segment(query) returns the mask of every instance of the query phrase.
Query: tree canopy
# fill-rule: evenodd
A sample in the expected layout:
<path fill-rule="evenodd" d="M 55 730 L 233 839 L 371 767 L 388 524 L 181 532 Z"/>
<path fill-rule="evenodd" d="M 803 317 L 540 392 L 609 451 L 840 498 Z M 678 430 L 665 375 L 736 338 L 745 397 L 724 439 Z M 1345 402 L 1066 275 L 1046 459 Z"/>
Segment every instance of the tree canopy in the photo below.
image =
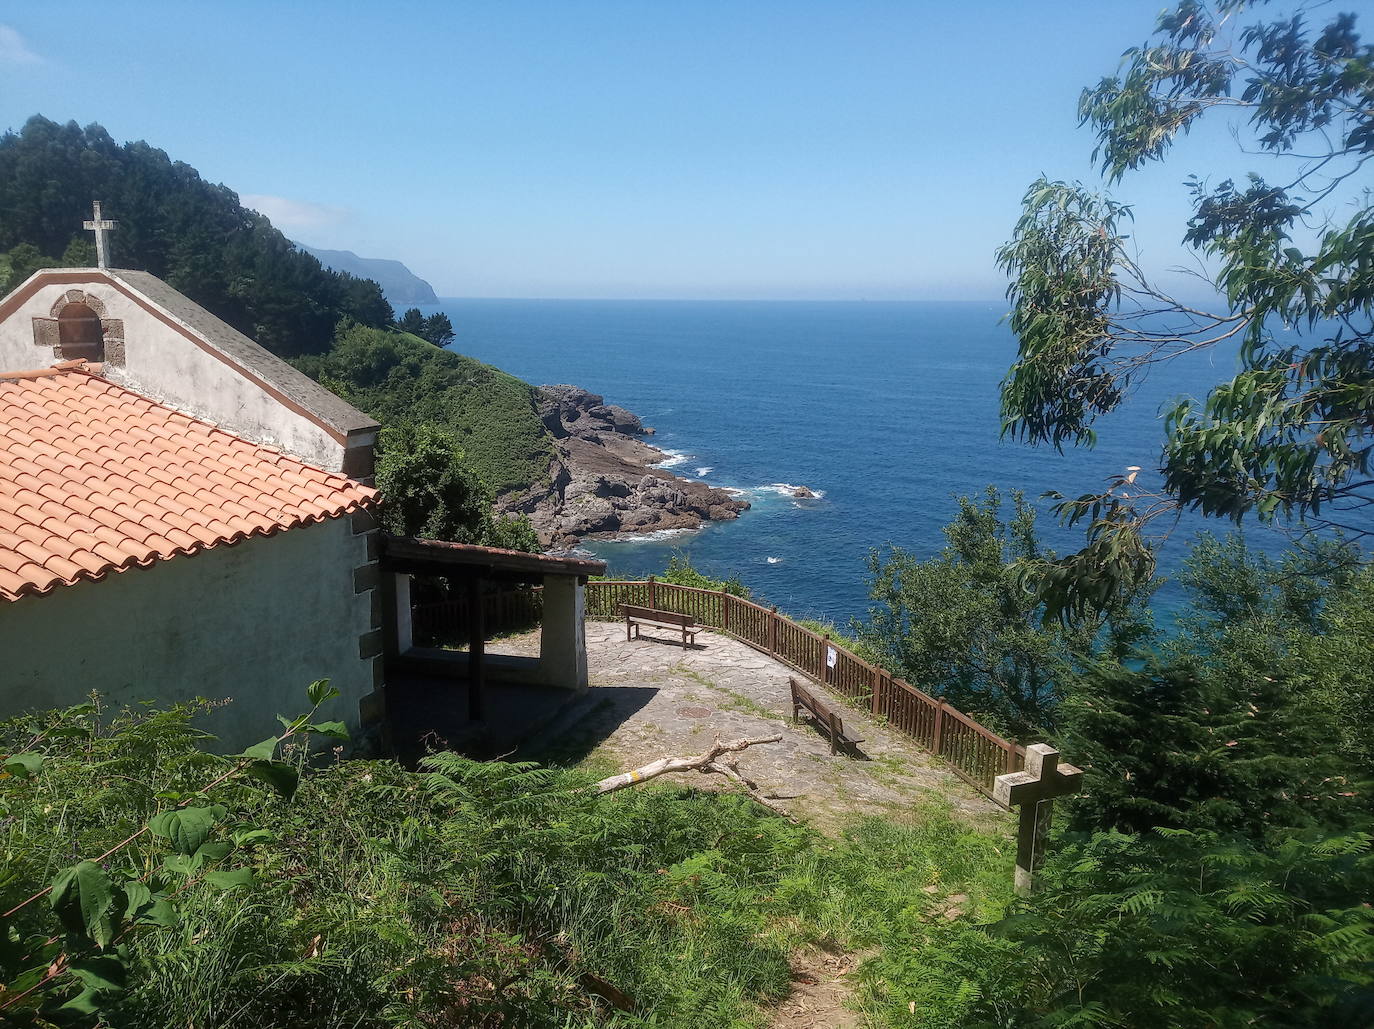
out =
<path fill-rule="evenodd" d="M 111 235 L 112 265 L 150 271 L 276 354 L 287 357 L 327 350 L 341 318 L 372 326 L 388 325 L 393 314 L 377 283 L 325 269 L 316 258 L 300 251 L 260 213 L 244 208 L 230 188 L 205 182 L 193 168 L 142 141 L 118 145 L 100 125 L 58 124 L 34 115 L 18 133 L 9 132 L 0 138 L 0 251 L 9 257 L 0 267 L 0 293 L 13 287 L 39 267 L 94 264 L 91 242 L 81 223 L 91 215 L 91 200 L 101 199 L 106 215 L 119 221 L 119 229 Z"/>
<path fill-rule="evenodd" d="M 425 317 L 418 308 L 409 308 L 396 322 L 396 328 L 426 340 L 442 348 L 455 339 L 455 333 L 448 315 L 441 312 Z"/>
<path fill-rule="evenodd" d="M 1125 580 L 1148 576 L 1153 567 L 1149 523 L 1181 508 L 1239 522 L 1247 516 L 1342 527 L 1352 536 L 1368 535 L 1374 487 L 1370 464 L 1374 427 L 1374 203 L 1362 173 L 1374 150 L 1374 48 L 1361 42 L 1354 15 L 1304 3 L 1283 15 L 1246 0 L 1209 5 L 1189 0 L 1161 14 L 1153 40 L 1126 51 L 1122 71 L 1083 91 L 1078 117 L 1097 134 L 1096 156 L 1110 185 L 1149 162 L 1166 160 L 1176 139 L 1203 121 L 1229 116 L 1240 151 L 1263 167 L 1241 181 L 1190 177 L 1192 215 L 1180 235 L 1197 260 L 1194 284 L 1217 299 L 1209 304 L 1185 302 L 1142 267 L 1129 236 L 1132 208 L 1080 183 L 1041 179 L 1030 186 L 1013 237 L 997 254 L 1010 277 L 1011 326 L 1019 341 L 1019 354 L 1002 387 L 1005 433 L 1054 447 L 1093 442 L 1099 418 L 1113 411 L 1151 366 L 1195 351 L 1238 345 L 1240 370 L 1196 398 L 1181 399 L 1166 415 L 1164 443 L 1157 469 L 1126 469 L 1100 493 L 1063 501 L 1060 514 L 1091 523 L 1086 549 L 1041 569 L 1041 587 L 1059 610 L 1097 605 Z"/>
<path fill-rule="evenodd" d="M 944 530 L 948 545 L 936 556 L 923 561 L 898 546 L 871 553 L 869 561 L 871 606 L 865 621 L 854 626 L 860 642 L 875 660 L 993 727 L 1019 736 L 1053 729 L 1064 680 L 1076 665 L 1101 648 L 1116 655 L 1144 633 L 1143 612 L 1136 596 L 1117 604 L 1108 616 L 1083 618 L 1064 624 L 1045 620 L 1042 600 L 1021 586 L 1018 562 L 1054 557 L 1042 546 L 1035 528 L 1035 510 L 1020 493 L 1012 494 L 1008 518 L 1000 492 L 990 486 L 982 498 L 960 497 L 958 515 Z"/>

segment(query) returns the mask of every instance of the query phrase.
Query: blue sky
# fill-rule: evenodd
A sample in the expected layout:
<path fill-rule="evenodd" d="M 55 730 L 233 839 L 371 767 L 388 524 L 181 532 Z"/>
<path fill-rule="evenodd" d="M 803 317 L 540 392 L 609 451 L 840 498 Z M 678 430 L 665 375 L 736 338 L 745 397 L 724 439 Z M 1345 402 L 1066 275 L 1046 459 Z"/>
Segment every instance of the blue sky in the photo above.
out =
<path fill-rule="evenodd" d="M 0 16 L 0 128 L 18 128 L 30 114 L 103 124 L 117 140 L 143 138 L 234 189 L 296 240 L 405 262 L 447 296 L 878 299 L 979 299 L 1000 297 L 1004 284 L 991 255 L 1011 231 L 1025 186 L 1039 173 L 1093 179 L 1091 133 L 1075 124 L 1079 89 L 1115 69 L 1122 49 L 1145 40 L 1162 0 L 934 3 L 560 0 L 471 3 L 103 3 L 9 6 Z M 1179 264 L 1187 171 L 1219 171 L 1229 159 L 1222 135 L 1213 133 L 1187 140 L 1172 163 L 1139 174 L 1116 192 L 1137 204 L 1137 235 L 1147 267 Z"/>

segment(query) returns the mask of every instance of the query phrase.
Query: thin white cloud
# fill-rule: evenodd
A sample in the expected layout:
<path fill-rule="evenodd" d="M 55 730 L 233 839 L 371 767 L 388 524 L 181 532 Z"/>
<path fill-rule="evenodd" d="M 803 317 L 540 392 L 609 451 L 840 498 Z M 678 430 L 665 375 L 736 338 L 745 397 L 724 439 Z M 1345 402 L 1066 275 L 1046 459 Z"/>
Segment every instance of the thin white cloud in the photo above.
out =
<path fill-rule="evenodd" d="M 348 212 L 342 209 L 278 196 L 258 194 L 240 194 L 241 204 L 262 213 L 278 228 L 289 233 L 294 231 L 326 228 L 340 224 L 348 218 Z"/>
<path fill-rule="evenodd" d="M 0 66 L 12 65 L 29 66 L 43 64 L 43 58 L 31 49 L 17 30 L 5 24 L 0 24 Z"/>

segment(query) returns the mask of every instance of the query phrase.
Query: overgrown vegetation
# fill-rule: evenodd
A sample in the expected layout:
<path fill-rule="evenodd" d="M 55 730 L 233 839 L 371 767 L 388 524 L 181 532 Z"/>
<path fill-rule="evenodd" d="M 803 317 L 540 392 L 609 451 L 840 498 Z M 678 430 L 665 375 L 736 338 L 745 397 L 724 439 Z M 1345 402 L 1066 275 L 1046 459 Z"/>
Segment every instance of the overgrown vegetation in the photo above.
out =
<path fill-rule="evenodd" d="M 404 423 L 436 425 L 454 434 L 473 473 L 498 495 L 547 480 L 553 455 L 551 439 L 539 416 L 532 387 L 520 380 L 472 358 L 442 349 L 410 335 L 356 325 L 341 326 L 334 348 L 327 354 L 301 359 L 298 365 L 333 391 L 387 425 Z"/>
<path fill-rule="evenodd" d="M 1374 668 L 1369 665 L 1369 607 L 1374 573 L 1343 541 L 1312 541 L 1278 559 L 1251 551 L 1239 535 L 1201 538 L 1179 578 L 1190 599 L 1175 636 L 1139 635 L 1143 627 L 1132 619 L 1132 646 L 1113 642 L 1099 621 L 1043 621 L 1034 594 L 1021 590 L 994 503 L 963 501 L 946 553 L 926 563 L 909 560 L 875 563 L 875 597 L 888 605 L 862 627 L 866 640 L 922 683 L 965 683 L 961 706 L 983 720 L 1038 705 L 1041 726 L 1088 775 L 1082 795 L 1062 805 L 1052 863 L 1037 877 L 1042 889 L 982 927 L 963 923 L 920 934 L 902 954 L 899 995 L 915 1006 L 916 1026 L 1365 1024 L 1374 1006 L 1374 848 L 1369 739 Z"/>
<path fill-rule="evenodd" d="M 1041 735 L 1054 728 L 1066 677 L 1098 653 L 1120 656 L 1146 637 L 1148 585 L 1115 600 L 1106 612 L 1064 622 L 1047 619 L 1044 601 L 1024 587 L 1020 567 L 1026 561 L 1054 560 L 1036 535 L 1034 509 L 1019 492 L 1011 494 L 1010 517 L 1004 515 L 1005 501 L 991 486 L 982 498 L 958 497 L 958 515 L 944 530 L 948 543 L 939 555 L 923 561 L 897 546 L 872 553 L 869 562 L 871 607 L 866 618 L 853 629 L 871 659 L 934 695 L 939 695 L 992 728 L 1017 736 Z"/>
<path fill-rule="evenodd" d="M 721 591 L 747 600 L 752 598 L 751 592 L 737 576 L 718 578 L 707 575 L 694 567 L 688 554 L 681 550 L 676 550 L 670 557 L 664 572 L 657 577 L 662 581 L 676 585 L 708 590 Z"/>
<path fill-rule="evenodd" d="M 999 843 L 938 810 L 915 812 L 909 829 L 870 819 L 835 841 L 778 818 L 744 797 L 654 785 L 598 798 L 584 773 L 435 755 L 418 774 L 384 761 L 305 761 L 305 747 L 275 740 L 249 751 L 279 769 L 264 780 L 242 775 L 245 760 L 208 755 L 190 710 L 121 712 L 112 719 L 87 706 L 0 725 L 0 750 L 11 754 L 0 782 L 0 843 L 7 858 L 0 893 L 5 912 L 80 868 L 81 890 L 43 895 L 5 917 L 0 1008 L 10 1024 L 154 1026 L 760 1025 L 759 1006 L 783 998 L 790 988 L 788 954 L 802 943 L 903 948 L 948 893 L 964 892 L 971 912 L 994 913 L 1005 898 Z M 881 1008 L 893 988 L 879 977 L 869 984 L 868 1003 Z"/>
<path fill-rule="evenodd" d="M 410 424 L 402 422 L 380 432 L 376 483 L 385 498 L 381 519 L 383 527 L 391 534 L 491 546 L 535 552 L 539 550 L 539 541 L 527 517 L 504 517 L 493 514 L 493 496 L 483 482 L 468 471 L 468 461 L 455 431 L 433 423 Z"/>

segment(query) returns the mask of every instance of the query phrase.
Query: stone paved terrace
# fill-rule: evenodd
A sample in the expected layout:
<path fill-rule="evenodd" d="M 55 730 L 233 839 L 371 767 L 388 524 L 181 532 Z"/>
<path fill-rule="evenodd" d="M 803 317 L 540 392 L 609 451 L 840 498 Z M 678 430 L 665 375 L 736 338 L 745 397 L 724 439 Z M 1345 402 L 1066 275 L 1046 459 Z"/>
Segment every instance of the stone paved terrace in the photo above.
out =
<path fill-rule="evenodd" d="M 834 828 L 860 814 L 880 814 L 899 821 L 933 802 L 946 802 L 970 819 L 995 825 L 1010 819 L 1002 810 L 906 738 L 832 696 L 849 730 L 865 739 L 856 753 L 831 755 L 828 738 L 810 722 L 791 723 L 789 675 L 806 680 L 786 666 L 729 637 L 701 630 L 695 647 L 684 651 L 668 632 L 645 626 L 643 638 L 627 643 L 623 623 L 591 622 L 586 623 L 591 690 L 517 750 L 513 758 L 565 763 L 587 762 L 608 773 L 626 770 L 666 756 L 689 756 L 706 750 L 714 740 L 782 734 L 782 742 L 750 748 L 739 757 L 740 771 L 756 780 L 763 795 L 776 798 L 793 815 L 823 828 Z M 495 641 L 488 647 L 492 653 L 537 654 L 538 632 Z M 730 788 L 724 777 L 690 772 L 664 777 L 702 788 Z"/>

